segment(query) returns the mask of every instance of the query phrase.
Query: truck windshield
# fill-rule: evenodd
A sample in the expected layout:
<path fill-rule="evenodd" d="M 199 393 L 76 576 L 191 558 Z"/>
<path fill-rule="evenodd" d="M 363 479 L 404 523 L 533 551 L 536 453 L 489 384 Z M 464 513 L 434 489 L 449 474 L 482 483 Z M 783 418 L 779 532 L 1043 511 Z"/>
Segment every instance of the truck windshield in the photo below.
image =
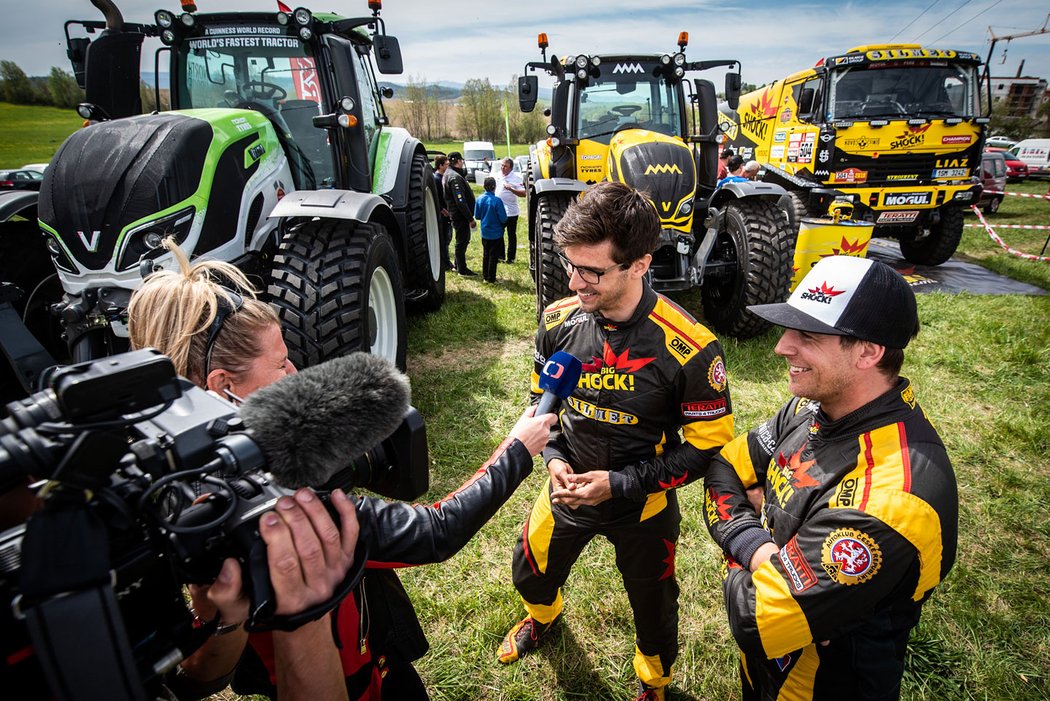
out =
<path fill-rule="evenodd" d="M 621 129 L 628 128 L 649 129 L 670 135 L 681 134 L 680 123 L 680 112 L 677 85 L 651 76 L 653 65 L 640 64 L 643 71 L 606 76 L 604 64 L 601 78 L 594 79 L 579 92 L 578 114 L 571 117 L 578 126 L 577 137 L 583 139 L 589 139 L 608 144 L 612 134 Z"/>
<path fill-rule="evenodd" d="M 975 67 L 968 64 L 949 64 L 942 62 L 909 61 L 907 65 L 895 64 L 872 64 L 854 67 L 832 73 L 828 106 L 830 119 L 870 118 L 907 116 L 932 118 L 951 117 L 971 118 L 977 116 L 977 80 Z"/>
<path fill-rule="evenodd" d="M 479 161 L 487 159 L 491 160 L 495 158 L 495 152 L 491 149 L 472 149 L 464 151 L 464 160 L 477 160 Z"/>
<path fill-rule="evenodd" d="M 287 149 L 298 188 L 331 185 L 334 169 L 325 131 L 312 126 L 312 117 L 321 114 L 321 91 L 310 48 L 294 37 L 283 36 L 284 28 L 278 27 L 232 25 L 228 27 L 208 27 L 206 36 L 186 40 L 179 48 L 176 100 L 175 109 L 218 108 L 253 109 L 270 118 Z"/>

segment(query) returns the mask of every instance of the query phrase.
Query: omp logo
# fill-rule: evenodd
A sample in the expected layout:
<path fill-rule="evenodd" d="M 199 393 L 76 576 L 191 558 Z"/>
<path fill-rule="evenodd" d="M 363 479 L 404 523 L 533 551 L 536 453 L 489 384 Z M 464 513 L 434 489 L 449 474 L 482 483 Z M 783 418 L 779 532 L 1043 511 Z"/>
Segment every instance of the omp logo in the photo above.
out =
<path fill-rule="evenodd" d="M 613 70 L 613 74 L 622 73 L 644 73 L 642 66 L 638 63 L 628 63 L 626 64 L 617 64 Z"/>
<path fill-rule="evenodd" d="M 99 230 L 93 231 L 91 233 L 90 239 L 85 236 L 84 232 L 78 230 L 76 233 L 87 251 L 92 253 L 96 252 L 100 242 L 100 236 L 101 232 Z"/>
<path fill-rule="evenodd" d="M 645 175 L 658 174 L 682 174 L 680 167 L 676 164 L 658 164 L 660 165 L 649 164 L 644 172 Z"/>
<path fill-rule="evenodd" d="M 889 206 L 908 206 L 929 204 L 931 201 L 931 192 L 917 192 L 915 193 L 887 193 L 884 198 L 884 205 Z"/>
<path fill-rule="evenodd" d="M 845 290 L 835 290 L 832 286 L 828 286 L 825 280 L 819 287 L 812 288 L 800 295 L 800 299 L 809 300 L 820 303 L 831 304 L 833 298 L 843 293 Z"/>

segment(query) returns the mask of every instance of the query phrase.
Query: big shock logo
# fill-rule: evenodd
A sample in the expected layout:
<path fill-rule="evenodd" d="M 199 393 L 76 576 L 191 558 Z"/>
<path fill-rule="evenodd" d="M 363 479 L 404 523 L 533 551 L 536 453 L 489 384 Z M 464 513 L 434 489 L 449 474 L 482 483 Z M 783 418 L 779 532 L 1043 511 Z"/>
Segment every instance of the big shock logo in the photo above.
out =
<path fill-rule="evenodd" d="M 927 131 L 932 125 L 927 123 L 926 125 L 910 127 L 904 132 L 896 136 L 889 144 L 889 149 L 897 149 L 923 145 L 925 141 Z"/>
<path fill-rule="evenodd" d="M 654 357 L 630 359 L 630 348 L 617 355 L 605 341 L 602 358 L 592 357 L 592 362 L 583 364 L 581 377 L 578 386 L 583 389 L 624 391 L 631 392 L 635 391 L 635 373 L 655 359 Z"/>

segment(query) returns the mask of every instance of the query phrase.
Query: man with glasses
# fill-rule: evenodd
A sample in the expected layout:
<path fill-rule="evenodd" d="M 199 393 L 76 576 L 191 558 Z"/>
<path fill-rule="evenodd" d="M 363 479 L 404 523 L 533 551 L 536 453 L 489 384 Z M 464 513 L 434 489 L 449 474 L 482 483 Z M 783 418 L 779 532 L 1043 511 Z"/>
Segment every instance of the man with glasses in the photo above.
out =
<path fill-rule="evenodd" d="M 714 336 L 687 313 L 651 288 L 646 277 L 661 230 L 656 210 L 650 199 L 623 184 L 603 181 L 584 193 L 555 227 L 555 238 L 575 296 L 553 303 L 543 313 L 537 335 L 531 400 L 541 397 L 538 380 L 543 364 L 556 351 L 567 351 L 584 361 L 580 383 L 567 400 L 544 454 L 550 478 L 540 492 L 515 549 L 513 563 L 514 581 L 528 614 L 506 634 L 497 658 L 506 664 L 535 649 L 562 611 L 562 586 L 583 548 L 595 535 L 603 535 L 615 546 L 617 563 L 633 610 L 636 635 L 634 668 L 640 680 L 639 700 L 664 699 L 678 649 L 678 586 L 673 572 L 680 517 L 675 488 L 703 478 L 710 461 L 733 435 L 733 420 L 722 350 Z"/>

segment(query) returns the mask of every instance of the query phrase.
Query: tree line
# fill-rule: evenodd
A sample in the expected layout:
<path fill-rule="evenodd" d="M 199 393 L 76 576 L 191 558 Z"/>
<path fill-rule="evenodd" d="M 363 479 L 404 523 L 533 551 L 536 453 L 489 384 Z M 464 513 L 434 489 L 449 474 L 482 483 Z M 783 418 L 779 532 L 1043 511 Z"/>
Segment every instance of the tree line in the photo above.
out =
<path fill-rule="evenodd" d="M 460 139 L 500 142 L 509 140 L 515 143 L 532 143 L 544 137 L 547 121 L 543 114 L 543 106 L 539 103 L 533 112 L 523 113 L 519 110 L 516 90 L 517 78 L 512 76 L 509 87 L 493 86 L 488 79 L 469 79 L 457 99 L 443 99 L 440 88 L 418 77 L 410 77 L 406 85 L 396 92 L 388 108 L 392 123 L 405 128 L 416 137 L 426 141 L 444 141 Z"/>
<path fill-rule="evenodd" d="M 50 105 L 62 108 L 75 108 L 79 103 L 84 101 L 84 92 L 77 84 L 73 74 L 53 66 L 50 73 L 46 78 L 29 78 L 15 62 L 7 60 L 0 60 L 0 100 L 14 104 L 29 105 Z"/>

